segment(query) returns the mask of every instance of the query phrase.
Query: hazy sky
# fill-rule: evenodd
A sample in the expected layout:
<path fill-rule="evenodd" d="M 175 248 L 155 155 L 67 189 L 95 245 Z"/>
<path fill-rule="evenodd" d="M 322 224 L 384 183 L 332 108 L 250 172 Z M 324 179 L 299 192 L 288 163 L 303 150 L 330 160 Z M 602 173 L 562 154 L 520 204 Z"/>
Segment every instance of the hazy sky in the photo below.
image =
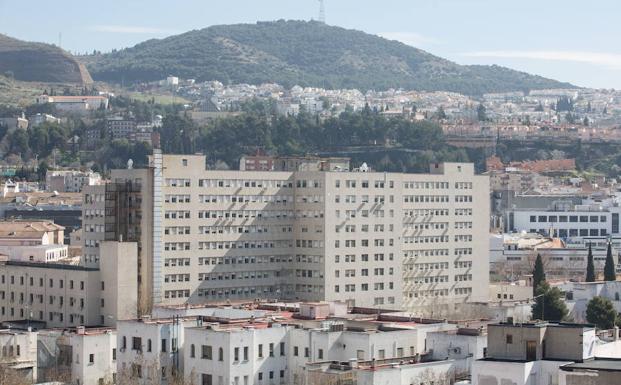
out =
<path fill-rule="evenodd" d="M 497 64 L 573 83 L 582 86 L 621 89 L 621 0 L 393 0 L 372 1 L 364 0 L 326 0 L 327 23 L 389 37 L 463 64 Z M 71 51 L 87 52 L 95 49 L 104 51 L 130 46 L 142 41 L 218 24 L 243 23 L 282 19 L 317 19 L 319 0 L 105 0 L 101 1 L 65 0 L 0 0 L 0 32 L 22 39 L 57 43 L 62 33 L 62 47 Z"/>

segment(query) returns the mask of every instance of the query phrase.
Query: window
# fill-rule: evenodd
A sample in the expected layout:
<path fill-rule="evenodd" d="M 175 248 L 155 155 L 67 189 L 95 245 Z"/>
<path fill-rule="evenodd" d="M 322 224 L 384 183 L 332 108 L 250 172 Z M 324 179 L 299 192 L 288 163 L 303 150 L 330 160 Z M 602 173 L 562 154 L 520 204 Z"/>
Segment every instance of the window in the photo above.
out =
<path fill-rule="evenodd" d="M 161 352 L 166 352 L 167 350 L 167 339 L 162 339 L 161 342 Z"/>
<path fill-rule="evenodd" d="M 323 349 L 318 349 L 318 359 L 321 359 L 319 360 L 323 359 Z"/>
<path fill-rule="evenodd" d="M 270 357 L 274 357 L 274 345 L 275 344 L 271 343 L 269 345 L 269 355 Z"/>
<path fill-rule="evenodd" d="M 512 344 L 513 342 L 513 338 L 511 334 L 507 334 L 509 335 L 506 335 L 506 344 Z"/>
<path fill-rule="evenodd" d="M 190 357 L 193 358 L 195 357 L 195 345 L 193 344 L 191 344 L 190 349 Z"/>
<path fill-rule="evenodd" d="M 285 356 L 286 352 L 285 354 L 285 344 L 286 343 L 282 342 L 280 344 L 280 354 L 281 356 Z"/>
<path fill-rule="evenodd" d="M 142 351 L 141 338 L 139 337 L 133 337 L 132 340 L 132 350 L 141 351 Z"/>
<path fill-rule="evenodd" d="M 114 362 L 116 359 L 117 354 L 117 350 L 118 349 L 114 348 L 112 350 L 112 358 Z"/>
<path fill-rule="evenodd" d="M 224 356 L 223 352 L 223 348 L 220 347 L 218 351 L 218 361 L 223 361 Z"/>
<path fill-rule="evenodd" d="M 212 358 L 212 347 L 208 345 L 202 345 L 202 358 L 205 359 L 211 360 Z"/>
<path fill-rule="evenodd" d="M 152 343 L 151 339 L 148 339 L 147 344 L 147 351 L 150 352 L 152 351 Z"/>
<path fill-rule="evenodd" d="M 94 354 L 89 354 L 89 364 L 94 364 Z"/>
<path fill-rule="evenodd" d="M 310 353 L 309 355 L 310 352 L 308 347 L 305 347 L 305 352 L 304 356 L 307 357 L 309 357 Z"/>
<path fill-rule="evenodd" d="M 293 355 L 297 357 L 299 355 L 298 350 L 298 346 L 294 346 L 294 348 Z"/>
<path fill-rule="evenodd" d="M 236 347 L 234 349 L 234 360 L 235 362 L 239 361 L 239 349 L 240 348 Z"/>
<path fill-rule="evenodd" d="M 263 358 L 263 346 L 264 345 L 260 344 L 258 346 L 258 358 Z"/>
<path fill-rule="evenodd" d="M 244 356 L 243 354 L 244 361 L 248 361 L 249 357 L 249 347 L 245 346 L 247 347 L 244 347 L 243 352 Z"/>

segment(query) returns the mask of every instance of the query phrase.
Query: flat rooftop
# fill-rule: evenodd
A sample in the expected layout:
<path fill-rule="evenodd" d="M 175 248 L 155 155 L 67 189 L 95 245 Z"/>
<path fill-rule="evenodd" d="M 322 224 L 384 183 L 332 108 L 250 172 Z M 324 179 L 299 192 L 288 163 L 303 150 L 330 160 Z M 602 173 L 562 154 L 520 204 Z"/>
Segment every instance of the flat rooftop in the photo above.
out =
<path fill-rule="evenodd" d="M 564 371 L 585 370 L 593 370 L 604 371 L 621 372 L 621 359 L 603 358 L 597 358 L 590 360 L 586 360 L 582 362 L 565 365 L 559 368 Z"/>

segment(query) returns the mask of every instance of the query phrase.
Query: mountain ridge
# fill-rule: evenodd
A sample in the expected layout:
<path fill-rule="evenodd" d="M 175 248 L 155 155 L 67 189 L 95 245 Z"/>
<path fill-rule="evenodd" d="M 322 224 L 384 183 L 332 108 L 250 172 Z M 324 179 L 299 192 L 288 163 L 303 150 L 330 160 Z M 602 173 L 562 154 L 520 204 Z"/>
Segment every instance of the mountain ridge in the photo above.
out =
<path fill-rule="evenodd" d="M 498 66 L 460 65 L 403 43 L 358 31 L 314 22 L 280 20 L 273 22 L 258 22 L 254 24 L 219 25 L 191 31 L 161 39 L 151 39 L 125 49 L 110 53 L 83 58 L 95 80 L 119 82 L 138 82 L 158 80 L 170 75 L 199 80 L 219 80 L 225 83 L 251 83 L 275 82 L 288 86 L 298 85 L 331 88 L 357 88 L 361 90 L 399 88 L 426 91 L 452 91 L 467 94 L 476 94 L 549 88 L 575 88 L 574 85 Z"/>
<path fill-rule="evenodd" d="M 83 84 L 92 83 L 92 79 L 83 63 L 78 62 L 71 54 L 53 45 L 43 43 L 23 41 L 0 33 L 0 73 L 7 75 L 17 80 L 32 82 L 63 83 L 72 83 Z"/>

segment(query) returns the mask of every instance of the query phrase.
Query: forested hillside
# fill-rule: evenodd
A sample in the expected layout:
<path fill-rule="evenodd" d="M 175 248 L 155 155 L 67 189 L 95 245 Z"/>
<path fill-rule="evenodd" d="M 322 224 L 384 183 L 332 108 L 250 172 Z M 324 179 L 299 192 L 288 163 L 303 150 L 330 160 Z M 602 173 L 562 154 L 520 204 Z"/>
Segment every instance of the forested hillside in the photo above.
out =
<path fill-rule="evenodd" d="M 573 85 L 496 66 L 462 66 L 407 45 L 362 32 L 313 22 L 295 21 L 278 21 L 253 24 L 221 25 L 193 31 L 159 40 L 150 40 L 129 48 L 105 54 L 82 57 L 96 81 L 134 82 L 159 80 L 171 74 L 185 78 L 193 78 L 199 80 L 217 80 L 227 83 L 251 83 L 276 82 L 289 87 L 295 85 L 331 88 L 383 89 L 396 88 L 431 91 L 442 90 L 469 94 L 549 88 L 569 88 Z"/>

